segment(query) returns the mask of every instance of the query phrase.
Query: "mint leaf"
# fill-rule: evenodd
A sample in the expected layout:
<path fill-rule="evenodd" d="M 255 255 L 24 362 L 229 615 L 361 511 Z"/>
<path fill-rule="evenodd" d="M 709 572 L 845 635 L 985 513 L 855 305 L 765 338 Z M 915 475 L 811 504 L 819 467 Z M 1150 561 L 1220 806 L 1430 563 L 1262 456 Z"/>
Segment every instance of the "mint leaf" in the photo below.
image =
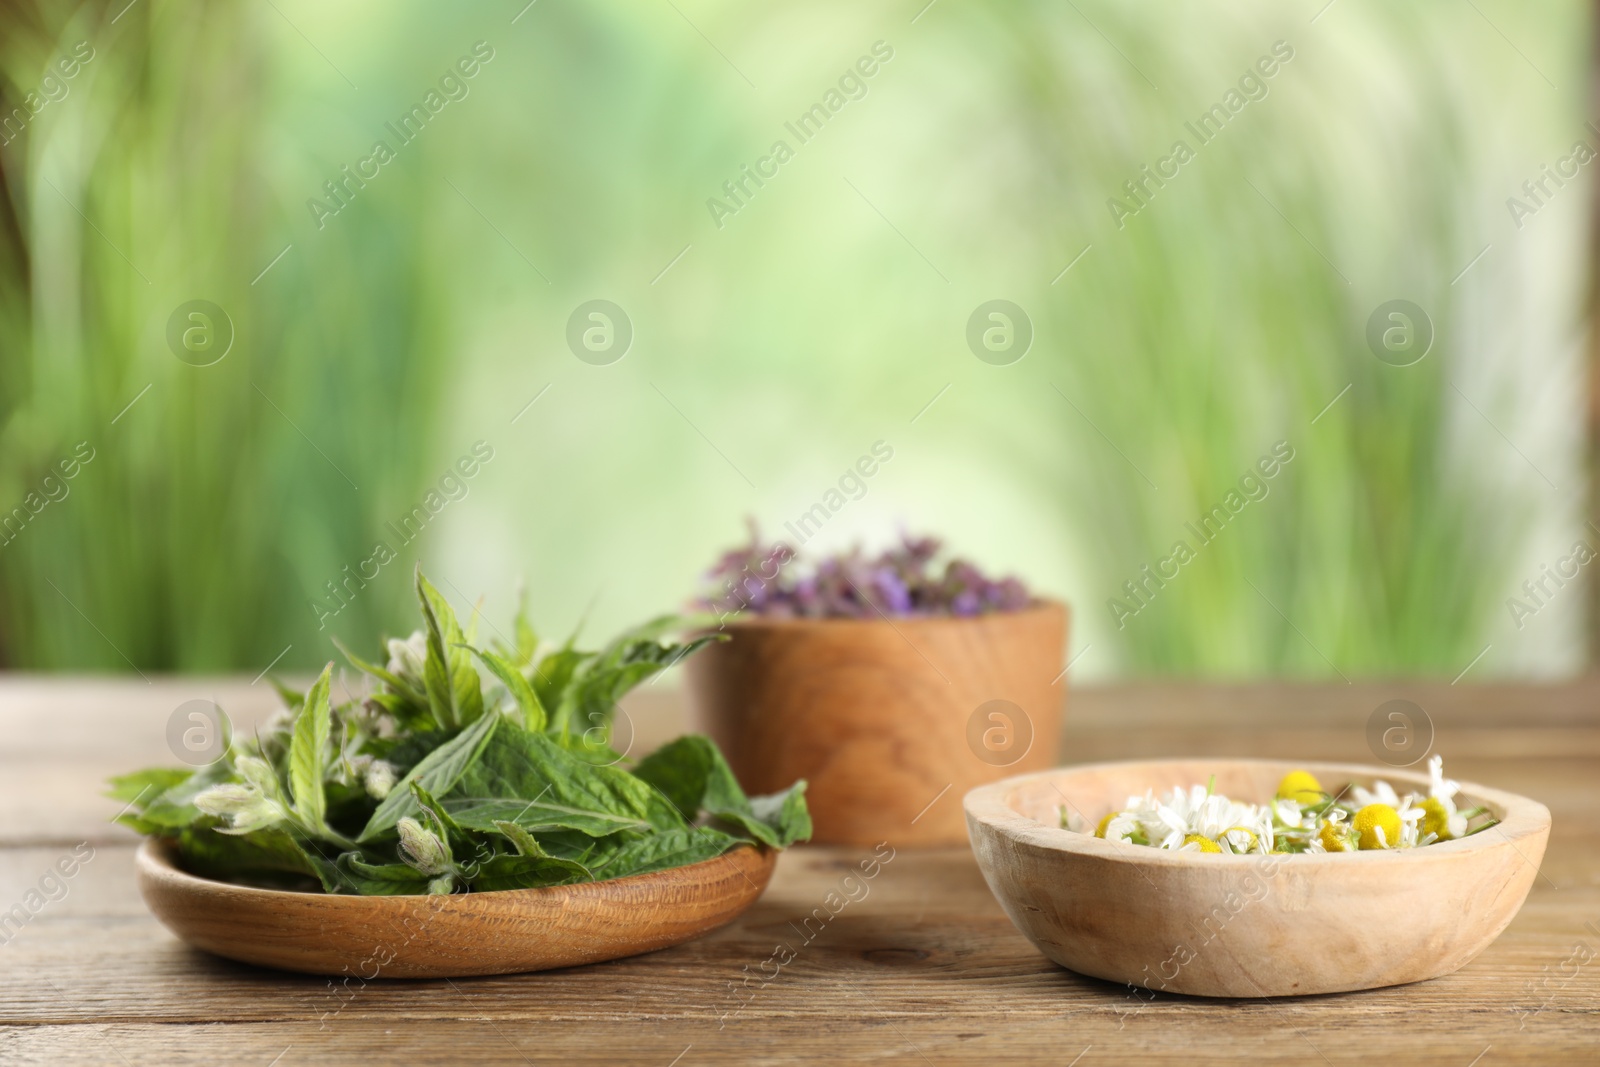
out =
<path fill-rule="evenodd" d="M 206 826 L 183 830 L 178 837 L 184 868 L 198 876 L 226 879 L 241 879 L 281 883 L 286 875 L 318 879 L 326 892 L 336 892 L 340 881 L 335 865 L 314 852 L 281 827 L 268 828 L 239 835 L 219 834 Z"/>
<path fill-rule="evenodd" d="M 805 801 L 806 781 L 801 779 L 784 792 L 750 798 L 751 815 L 758 823 L 771 828 L 773 835 L 771 839 L 762 839 L 768 844 L 780 848 L 785 848 L 797 842 L 809 840 L 813 831 L 812 820 Z"/>
<path fill-rule="evenodd" d="M 364 660 L 351 651 L 335 636 L 332 641 L 353 668 L 383 681 L 396 695 L 426 706 L 428 700 L 426 694 L 420 693 L 404 679 L 385 668 Z"/>
<path fill-rule="evenodd" d="M 543 833 L 565 830 L 577 831 L 595 839 L 623 831 L 650 832 L 653 827 L 646 819 L 542 802 L 503 798 L 457 797 L 444 802 L 444 808 L 458 824 L 466 829 L 481 832 L 493 831 L 502 823 L 513 823 L 528 832 Z"/>
<path fill-rule="evenodd" d="M 294 812 L 309 828 L 325 831 L 326 800 L 324 782 L 331 724 L 329 697 L 332 665 L 330 662 L 307 693 L 303 705 L 295 718 L 288 757 L 288 772 Z"/>
<path fill-rule="evenodd" d="M 456 728 L 470 724 L 479 718 L 483 710 L 479 676 L 471 665 L 469 653 L 464 649 L 467 639 L 453 610 L 446 599 L 424 577 L 419 563 L 416 572 L 416 588 L 426 627 L 428 649 L 423 671 L 428 701 L 439 726 L 446 728 Z"/>
<path fill-rule="evenodd" d="M 543 731 L 547 723 L 546 712 L 531 684 L 514 665 L 502 657 L 490 651 L 470 649 L 508 690 L 522 712 L 525 727 L 531 731 Z"/>
<path fill-rule="evenodd" d="M 358 852 L 341 854 L 337 863 L 340 874 L 359 894 L 383 896 L 425 894 L 430 879 L 406 863 L 380 864 L 369 864 L 360 859 Z"/>
<path fill-rule="evenodd" d="M 494 857 L 481 864 L 472 880 L 473 891 L 500 891 L 562 885 L 593 880 L 590 871 L 580 863 L 547 856 L 530 856 L 501 854 Z"/>
<path fill-rule="evenodd" d="M 532 732 L 507 722 L 484 748 L 481 756 L 460 778 L 447 801 L 454 797 L 495 798 L 519 798 L 564 809 L 636 819 L 658 830 L 685 827 L 685 819 L 659 791 L 618 767 L 594 765 L 568 752 L 547 735 Z"/>
<path fill-rule="evenodd" d="M 578 666 L 557 707 L 551 727 L 553 731 L 583 733 L 595 727 L 609 728 L 618 700 L 646 680 L 682 660 L 707 644 L 727 638 L 724 634 L 703 635 L 683 644 L 661 644 L 655 639 L 660 633 L 680 627 L 683 621 L 675 616 L 664 616 L 627 633 L 612 643 L 596 657 Z"/>
<path fill-rule="evenodd" d="M 414 766 L 400 782 L 395 785 L 370 818 L 357 840 L 362 843 L 394 827 L 401 817 L 417 812 L 419 805 L 410 787 L 414 781 L 435 796 L 446 795 L 479 759 L 504 716 L 492 712 L 483 715 L 468 728 L 435 749 Z"/>
<path fill-rule="evenodd" d="M 803 799 L 805 784 L 802 780 L 785 793 L 749 800 L 714 742 L 701 735 L 687 735 L 665 745 L 637 764 L 633 774 L 657 787 L 691 822 L 704 813 L 736 826 L 761 843 L 781 848 L 811 835 L 811 821 Z"/>
<path fill-rule="evenodd" d="M 692 864 L 716 857 L 745 842 L 738 838 L 714 829 L 702 827 L 666 831 L 623 843 L 599 854 L 590 867 L 595 879 L 608 880 Z"/>
<path fill-rule="evenodd" d="M 111 789 L 105 794 L 113 799 L 137 806 L 141 810 L 148 806 L 170 789 L 191 777 L 193 772 L 181 769 L 153 768 L 110 779 Z"/>

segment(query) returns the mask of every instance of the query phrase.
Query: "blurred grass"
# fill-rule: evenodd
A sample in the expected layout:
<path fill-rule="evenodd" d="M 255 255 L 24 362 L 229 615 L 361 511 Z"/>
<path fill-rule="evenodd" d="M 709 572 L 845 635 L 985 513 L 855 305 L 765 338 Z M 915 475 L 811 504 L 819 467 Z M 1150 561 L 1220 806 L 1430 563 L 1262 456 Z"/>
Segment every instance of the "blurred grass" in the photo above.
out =
<path fill-rule="evenodd" d="M 98 459 L 0 555 L 0 655 L 8 666 L 258 670 L 292 642 L 284 666 L 320 663 L 331 651 L 309 605 L 479 437 L 498 453 L 461 501 L 329 627 L 362 644 L 403 621 L 409 563 L 421 552 L 463 599 L 525 571 L 553 629 L 594 601 L 597 629 L 676 602 L 749 512 L 777 532 L 879 437 L 898 449 L 867 497 L 830 523 L 828 540 L 877 535 L 898 516 L 1076 603 L 1075 645 L 1100 673 L 1454 674 L 1493 639 L 1485 668 L 1510 672 L 1571 667 L 1575 614 L 1506 638 L 1502 603 L 1546 547 L 1570 542 L 1570 502 L 1533 479 L 1500 431 L 1569 486 L 1575 404 L 1540 392 L 1562 377 L 1578 319 L 1570 286 L 1533 283 L 1527 264 L 1576 278 L 1582 249 L 1559 234 L 1567 214 L 1511 234 L 1501 200 L 1580 133 L 1587 9 L 1566 4 L 1514 19 L 1526 64 L 1493 27 L 1433 9 L 1271 4 L 1177 11 L 1101 3 L 1012 7 L 692 4 L 641 11 L 615 4 L 491 8 L 135 5 L 7 8 L 4 68 L 7 101 L 37 82 L 45 60 L 86 37 L 99 55 L 24 137 L 0 151 L 13 226 L 0 257 L 0 506 L 10 506 L 81 438 L 95 442 Z M 304 206 L 480 38 L 497 50 L 478 78 L 322 230 Z M 1119 230 L 1105 203 L 1281 38 L 1297 53 L 1224 132 Z M 1284 474 L 1121 629 L 1106 605 L 1280 439 L 1297 450 Z M 880 38 L 896 57 L 721 230 L 703 205 Z M 561 347 L 567 313 L 594 296 L 622 302 L 638 330 L 633 351 L 613 368 L 582 366 Z M 1000 295 L 1029 309 L 1038 332 L 1032 353 L 1011 368 L 979 364 L 961 341 L 970 309 Z M 190 368 L 165 351 L 166 316 L 192 298 L 215 300 L 235 319 L 236 349 L 216 367 Z M 1409 369 L 1381 365 L 1364 347 L 1367 316 L 1395 296 L 1427 307 L 1438 333 L 1432 354 Z M 1497 248 L 1456 285 L 1455 274 L 1487 243 Z M 551 393 L 514 425 L 510 418 L 547 384 Z M 1484 5 L 1502 27 L 1514 9 Z"/>

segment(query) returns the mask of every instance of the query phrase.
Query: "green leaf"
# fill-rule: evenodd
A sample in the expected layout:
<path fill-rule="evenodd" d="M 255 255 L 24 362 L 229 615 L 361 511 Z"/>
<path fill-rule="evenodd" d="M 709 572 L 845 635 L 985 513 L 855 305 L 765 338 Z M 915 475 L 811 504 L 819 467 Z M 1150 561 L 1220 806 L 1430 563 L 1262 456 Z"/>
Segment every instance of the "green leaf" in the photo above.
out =
<path fill-rule="evenodd" d="M 497 712 L 483 715 L 465 730 L 433 750 L 411 769 L 373 813 L 357 840 L 364 841 L 393 828 L 400 818 L 416 812 L 418 805 L 410 786 L 415 781 L 434 796 L 442 796 L 448 793 L 469 769 L 475 765 L 503 719 Z"/>
<path fill-rule="evenodd" d="M 324 782 L 330 734 L 330 712 L 329 695 L 332 666 L 330 662 L 307 693 L 304 703 L 295 718 L 288 758 L 288 775 L 295 814 L 308 826 L 320 831 L 326 830 L 326 801 Z"/>
<path fill-rule="evenodd" d="M 177 840 L 183 868 L 197 875 L 224 880 L 248 879 L 273 880 L 270 876 L 298 875 L 318 879 L 326 892 L 336 892 L 341 882 L 334 865 L 279 826 L 239 835 L 222 834 L 207 826 L 198 826 L 178 833 Z"/>
<path fill-rule="evenodd" d="M 688 735 L 665 745 L 636 765 L 633 774 L 658 788 L 691 822 L 703 813 L 735 825 L 755 839 L 767 845 L 782 847 L 811 836 L 811 820 L 804 801 L 805 782 L 801 781 L 781 794 L 749 800 L 719 750 L 709 738 L 699 735 Z"/>
<path fill-rule="evenodd" d="M 596 766 L 561 748 L 549 735 L 534 733 L 508 722 L 484 748 L 481 756 L 462 777 L 447 800 L 457 797 L 489 798 L 527 798 L 535 803 L 561 808 L 641 820 L 660 830 L 685 827 L 686 821 L 658 790 L 616 766 Z"/>
<path fill-rule="evenodd" d="M 778 848 L 785 848 L 797 842 L 810 840 L 813 830 L 812 820 L 804 796 L 808 783 L 802 778 L 784 792 L 750 798 L 751 814 L 759 824 L 770 827 L 774 833 L 771 839 L 757 837 Z"/>
<path fill-rule="evenodd" d="M 365 660 L 355 654 L 336 637 L 332 641 L 351 665 L 359 671 L 379 679 L 387 685 L 393 693 L 411 702 L 426 706 L 429 700 L 426 694 L 420 693 L 404 679 L 385 668 Z"/>
<path fill-rule="evenodd" d="M 609 728 L 618 701 L 628 692 L 649 678 L 678 663 L 709 643 L 726 639 L 726 635 L 716 634 L 701 635 L 682 645 L 661 645 L 655 638 L 659 633 L 678 628 L 683 622 L 676 616 L 664 616 L 624 634 L 593 659 L 579 666 L 563 693 L 551 726 L 553 731 L 583 733 L 598 727 L 609 737 Z"/>
<path fill-rule="evenodd" d="M 539 641 L 536 632 L 529 622 L 527 615 L 525 590 L 519 592 L 518 608 L 513 625 L 515 647 L 512 662 L 519 667 L 531 665 L 537 652 Z"/>
<path fill-rule="evenodd" d="M 348 852 L 341 855 L 337 861 L 338 869 L 348 883 L 361 895 L 385 896 L 426 894 L 430 878 L 405 863 L 375 865 L 364 862 L 357 853 Z"/>
<path fill-rule="evenodd" d="M 111 778 L 107 796 L 142 809 L 147 807 L 170 789 L 191 777 L 194 771 L 186 769 L 151 768 L 145 770 Z"/>
<path fill-rule="evenodd" d="M 511 798 L 456 797 L 444 802 L 444 807 L 458 824 L 469 831 L 488 832 L 504 822 L 512 823 L 529 832 L 540 833 L 572 829 L 595 839 L 623 831 L 648 832 L 653 828 L 649 820 L 584 809 Z"/>
<path fill-rule="evenodd" d="M 416 589 L 426 624 L 427 650 L 424 671 L 428 702 L 439 725 L 446 728 L 457 728 L 475 722 L 483 712 L 480 679 L 465 648 L 466 637 L 453 610 L 446 599 L 424 577 L 419 563 L 416 572 Z"/>
<path fill-rule="evenodd" d="M 584 652 L 574 649 L 570 640 L 566 646 L 546 656 L 537 662 L 532 685 L 543 707 L 550 711 L 550 721 L 545 728 L 559 731 L 563 726 L 558 720 L 565 696 L 576 673 L 585 663 L 594 658 L 594 653 Z"/>
<path fill-rule="evenodd" d="M 470 883 L 474 891 L 499 891 L 543 887 L 591 881 L 592 877 L 588 869 L 578 862 L 552 857 L 501 854 L 481 863 Z"/>
<path fill-rule="evenodd" d="M 495 829 L 512 842 L 519 856 L 546 857 L 547 855 L 532 834 L 513 821 L 494 820 L 493 824 Z"/>
<path fill-rule="evenodd" d="M 169 831 L 189 826 L 207 817 L 193 805 L 193 798 L 209 787 L 235 778 L 227 760 L 219 760 L 185 777 L 154 798 L 145 802 L 139 816 L 140 824 L 157 827 Z"/>
<path fill-rule="evenodd" d="M 292 710 L 301 707 L 304 702 L 304 694 L 288 687 L 275 677 L 270 677 L 269 681 L 286 707 Z M 337 639 L 334 644 L 338 644 Z"/>
<path fill-rule="evenodd" d="M 529 730 L 537 732 L 544 730 L 547 724 L 546 712 L 531 684 L 514 665 L 495 653 L 485 650 L 471 649 L 511 694 L 523 714 L 524 726 Z"/>
<path fill-rule="evenodd" d="M 716 857 L 746 842 L 729 834 L 707 827 L 665 831 L 622 843 L 598 855 L 590 867 L 595 879 L 608 880 L 692 864 Z"/>

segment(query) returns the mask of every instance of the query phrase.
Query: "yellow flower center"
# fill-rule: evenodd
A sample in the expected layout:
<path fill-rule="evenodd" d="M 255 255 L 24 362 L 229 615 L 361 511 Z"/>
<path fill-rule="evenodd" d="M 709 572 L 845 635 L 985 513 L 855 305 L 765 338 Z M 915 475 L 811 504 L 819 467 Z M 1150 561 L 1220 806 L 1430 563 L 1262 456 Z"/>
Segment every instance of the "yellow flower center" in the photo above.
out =
<path fill-rule="evenodd" d="M 1231 834 L 1238 833 L 1246 835 L 1248 842 L 1243 851 L 1248 852 L 1259 848 L 1259 839 L 1256 833 L 1247 827 L 1241 826 L 1234 826 L 1226 830 L 1222 836 L 1226 837 Z"/>
<path fill-rule="evenodd" d="M 1425 813 L 1422 823 L 1422 833 L 1434 833 L 1439 840 L 1450 840 L 1452 836 L 1449 830 L 1449 816 L 1443 804 L 1439 799 L 1431 797 L 1423 801 L 1422 807 Z"/>
<path fill-rule="evenodd" d="M 1325 850 L 1329 852 L 1340 852 L 1348 850 L 1346 839 L 1338 830 L 1334 823 L 1325 820 L 1320 827 L 1318 836 Z"/>
<path fill-rule="evenodd" d="M 1188 834 L 1184 840 L 1184 845 L 1196 844 L 1201 852 L 1216 853 L 1222 853 L 1222 847 L 1215 841 L 1198 834 Z"/>
<path fill-rule="evenodd" d="M 1279 784 L 1276 795 L 1280 799 L 1291 799 L 1303 804 L 1313 804 L 1322 800 L 1323 790 L 1316 777 L 1304 770 L 1294 770 L 1285 775 Z"/>
<path fill-rule="evenodd" d="M 1370 804 L 1357 811 L 1352 823 L 1359 835 L 1359 848 L 1363 850 L 1394 848 L 1400 844 L 1401 819 L 1395 809 L 1387 804 Z"/>

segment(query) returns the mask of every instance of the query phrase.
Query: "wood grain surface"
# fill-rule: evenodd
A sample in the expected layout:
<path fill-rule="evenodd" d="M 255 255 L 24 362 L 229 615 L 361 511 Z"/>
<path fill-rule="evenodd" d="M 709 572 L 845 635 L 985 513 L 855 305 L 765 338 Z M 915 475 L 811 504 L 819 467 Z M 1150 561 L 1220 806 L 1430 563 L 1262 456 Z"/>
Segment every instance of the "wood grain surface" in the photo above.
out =
<path fill-rule="evenodd" d="M 98 794 L 105 775 L 172 759 L 164 737 L 169 714 L 189 698 L 216 698 L 242 726 L 271 711 L 272 693 L 246 679 L 99 680 L 8 677 L 0 685 L 0 911 L 42 902 L 20 933 L 0 935 L 0 1064 L 362 1064 L 642 1064 L 684 1067 L 710 1063 L 1105 1064 L 1424 1064 L 1448 1067 L 1600 1062 L 1600 680 L 1552 687 L 1405 684 L 1212 686 L 1146 684 L 1076 691 L 1062 741 L 1065 762 L 1134 758 L 1238 756 L 1371 762 L 1366 721 L 1389 698 L 1414 700 L 1432 720 L 1451 775 L 1526 795 L 1548 806 L 1554 818 L 1548 852 L 1525 906 L 1504 933 L 1469 966 L 1433 981 L 1356 994 L 1214 1002 L 1158 993 L 1145 1000 L 1116 985 L 1078 976 L 1047 961 L 1005 918 L 967 849 L 811 847 L 784 853 L 767 893 L 736 922 L 702 939 L 642 957 L 526 976 L 337 984 L 230 963 L 185 947 L 148 914 L 134 887 L 133 836 L 108 822 L 119 806 Z M 682 730 L 685 712 L 673 693 L 650 688 L 625 704 L 638 752 Z M 45 876 L 75 848 L 94 850 L 57 891 Z"/>
<path fill-rule="evenodd" d="M 968 836 L 959 803 L 938 805 L 935 800 L 1012 774 L 1051 767 L 1059 741 L 1064 688 L 1061 654 L 1066 644 L 1067 608 L 1059 602 L 1042 601 L 1024 610 L 969 618 L 937 617 L 834 619 L 739 618 L 724 628 L 730 639 L 707 647 L 684 665 L 693 723 L 716 740 L 745 789 L 752 794 L 773 794 L 804 778 L 817 844 L 870 845 L 892 835 L 909 846 L 964 845 Z"/>
<path fill-rule="evenodd" d="M 562 886 L 461 894 L 374 896 L 278 891 L 231 884 L 188 874 L 175 864 L 175 849 L 147 840 L 135 856 L 138 886 L 151 912 L 187 943 L 239 962 L 338 978 L 442 978 L 534 972 L 633 956 L 689 941 L 733 920 L 759 897 L 770 879 L 778 855 L 771 849 L 743 846 L 700 863 L 616 879 Z"/>
<path fill-rule="evenodd" d="M 1430 777 L 1412 768 L 1296 761 L 1203 758 L 1106 762 L 1027 775 L 973 790 L 963 801 L 979 866 L 1006 913 L 1043 954 L 1078 973 L 1148 990 L 1212 997 L 1280 997 L 1367 990 L 1430 979 L 1454 972 L 1475 958 L 1516 917 L 1536 877 L 1550 832 L 1550 812 L 1536 800 L 1463 782 L 1463 805 L 1488 807 L 1500 822 L 1485 833 L 1405 851 L 1285 856 L 1224 856 L 1132 846 L 1059 827 L 1060 812 L 1076 813 L 1087 828 L 1147 790 L 1187 789 L 1209 780 L 1220 795 L 1243 801 L 1267 802 L 1287 773 L 1308 770 L 1332 792 L 1384 780 L 1400 791 L 1426 793 Z"/>

